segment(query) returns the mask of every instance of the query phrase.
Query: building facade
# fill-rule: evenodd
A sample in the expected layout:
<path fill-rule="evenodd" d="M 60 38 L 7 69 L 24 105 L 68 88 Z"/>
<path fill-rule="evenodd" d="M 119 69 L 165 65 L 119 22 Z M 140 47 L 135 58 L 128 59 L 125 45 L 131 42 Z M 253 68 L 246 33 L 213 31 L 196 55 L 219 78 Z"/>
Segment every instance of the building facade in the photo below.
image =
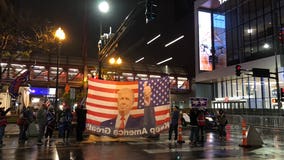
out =
<path fill-rule="evenodd" d="M 10 98 L 5 98 L 8 92 L 8 88 L 13 80 L 28 70 L 30 71 L 30 74 L 28 83 L 30 91 L 30 94 L 29 92 L 31 103 L 34 107 L 41 97 L 49 98 L 53 102 L 55 99 L 57 71 L 57 56 L 50 54 L 33 53 L 30 57 L 19 57 L 12 60 L 8 57 L 2 57 L 1 64 L 1 73 L 0 86 L 1 92 L 0 101 L 3 106 L 9 101 L 9 105 L 4 107 L 13 106 L 17 108 L 18 99 L 12 100 L 13 101 L 10 105 Z M 146 80 L 152 78 L 159 78 L 163 76 L 169 76 L 171 83 L 171 93 L 174 95 L 172 100 L 176 103 L 180 103 L 184 101 L 176 95 L 182 94 L 182 95 L 190 93 L 190 85 L 188 77 L 188 72 L 184 69 L 180 67 L 161 66 L 157 66 L 142 64 L 136 64 L 128 62 L 124 58 L 124 62 L 119 66 L 115 65 L 115 66 L 105 63 L 102 69 L 103 77 L 105 80 L 126 81 L 132 81 L 141 79 Z M 62 98 L 67 88 L 70 94 L 70 98 L 76 105 L 76 98 L 79 96 L 86 96 L 88 84 L 88 78 L 93 77 L 97 77 L 98 73 L 98 68 L 97 59 L 93 58 L 89 58 L 84 64 L 82 57 L 75 57 L 59 56 L 58 75 L 58 98 Z"/>
<path fill-rule="evenodd" d="M 196 76 L 195 80 L 197 88 L 206 88 L 210 93 L 211 103 L 211 107 L 216 109 L 220 108 L 229 109 L 234 112 L 249 113 L 267 113 L 263 111 L 268 110 L 272 112 L 279 113 L 283 111 L 281 99 L 281 92 L 284 87 L 283 48 L 284 46 L 282 34 L 284 29 L 284 0 L 196 0 L 194 7 L 195 28 Z M 268 76 L 263 73 L 256 74 L 256 69 L 262 69 L 269 70 Z M 241 69 L 241 76 L 236 76 L 236 65 L 240 65 Z M 197 95 L 204 95 L 204 90 L 197 89 Z"/>

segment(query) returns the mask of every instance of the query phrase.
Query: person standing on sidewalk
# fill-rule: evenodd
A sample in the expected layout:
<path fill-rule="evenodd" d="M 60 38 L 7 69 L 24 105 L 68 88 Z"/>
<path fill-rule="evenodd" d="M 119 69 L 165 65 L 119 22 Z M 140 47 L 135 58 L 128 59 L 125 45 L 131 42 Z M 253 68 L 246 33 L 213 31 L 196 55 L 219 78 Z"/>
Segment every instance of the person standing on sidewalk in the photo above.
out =
<path fill-rule="evenodd" d="M 199 110 L 197 119 L 199 131 L 197 132 L 201 134 L 199 134 L 200 136 L 198 137 L 202 138 L 199 140 L 202 142 L 204 142 L 204 128 L 206 123 L 205 122 L 205 117 L 204 112 L 203 110 Z"/>
<path fill-rule="evenodd" d="M 192 108 L 190 112 L 190 125 L 191 129 L 190 138 L 190 143 L 192 146 L 196 146 L 196 144 L 199 138 L 198 131 L 198 123 L 197 121 L 198 113 L 196 108 Z"/>
<path fill-rule="evenodd" d="M 173 130 L 175 135 L 174 139 L 175 143 L 177 141 L 178 133 L 178 125 L 179 115 L 179 111 L 178 106 L 175 106 L 174 105 L 173 110 L 171 114 L 171 119 L 169 133 L 169 138 L 168 136 L 169 143 L 170 141 L 171 143 L 172 135 Z"/>
<path fill-rule="evenodd" d="M 69 144 L 69 138 L 72 125 L 72 114 L 70 106 L 65 102 L 63 102 L 63 111 L 60 112 L 59 115 L 58 127 L 60 136 L 61 137 L 63 138 L 63 143 L 65 144 Z"/>
<path fill-rule="evenodd" d="M 47 113 L 48 105 L 50 104 L 48 100 L 45 100 L 41 106 L 41 107 L 38 112 L 37 115 L 37 120 L 39 129 L 38 136 L 38 145 L 42 145 L 43 144 L 42 140 L 45 132 L 47 121 Z"/>
<path fill-rule="evenodd" d="M 33 120 L 33 116 L 31 110 L 24 106 L 23 107 L 23 108 L 20 114 L 19 121 L 21 123 L 18 123 L 19 127 L 19 144 L 24 144 L 27 139 L 28 139 L 26 133 L 30 124 Z"/>
<path fill-rule="evenodd" d="M 48 109 L 47 116 L 47 123 L 45 135 L 45 144 L 46 146 L 48 141 L 49 143 L 50 146 L 51 144 L 53 140 L 52 141 L 53 132 L 56 126 L 56 121 L 55 112 L 53 107 L 49 107 Z"/>
<path fill-rule="evenodd" d="M 4 109 L 6 108 L 2 107 L 0 109 L 0 147 L 4 146 L 3 142 L 3 138 L 5 133 L 5 129 L 8 122 L 7 123 L 7 119 L 6 115 L 11 109 L 11 107 L 6 110 Z"/>
<path fill-rule="evenodd" d="M 77 117 L 76 135 L 77 141 L 82 141 L 83 139 L 83 131 L 85 130 L 86 122 L 86 115 L 87 111 L 82 104 L 78 103 L 78 105 L 76 109 L 75 110 Z"/>
<path fill-rule="evenodd" d="M 225 140 L 226 135 L 226 131 L 225 128 L 228 122 L 223 110 L 221 109 L 220 108 L 219 113 L 217 117 L 218 129 L 219 133 L 219 137 L 221 140 Z"/>

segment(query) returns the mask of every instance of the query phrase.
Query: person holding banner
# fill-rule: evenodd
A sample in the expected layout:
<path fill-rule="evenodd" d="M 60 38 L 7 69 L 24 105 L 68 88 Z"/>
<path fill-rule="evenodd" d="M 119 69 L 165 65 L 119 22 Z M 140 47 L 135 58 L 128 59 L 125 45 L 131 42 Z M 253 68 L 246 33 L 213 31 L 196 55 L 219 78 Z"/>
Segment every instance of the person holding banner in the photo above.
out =
<path fill-rule="evenodd" d="M 86 115 L 87 111 L 84 106 L 83 104 L 78 103 L 77 108 L 75 110 L 77 118 L 76 134 L 76 140 L 78 141 L 82 141 L 83 139 L 83 133 L 85 129 L 86 125 Z"/>

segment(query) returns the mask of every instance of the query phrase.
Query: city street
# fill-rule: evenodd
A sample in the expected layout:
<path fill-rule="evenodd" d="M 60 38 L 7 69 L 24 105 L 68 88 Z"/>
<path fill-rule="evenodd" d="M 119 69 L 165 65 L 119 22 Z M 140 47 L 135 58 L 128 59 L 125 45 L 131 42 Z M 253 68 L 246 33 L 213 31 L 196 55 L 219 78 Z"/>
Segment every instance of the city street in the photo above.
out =
<path fill-rule="evenodd" d="M 162 133 L 159 140 L 140 138 L 123 138 L 115 139 L 103 137 L 89 138 L 89 140 L 78 144 L 72 137 L 70 145 L 64 145 L 61 139 L 57 139 L 51 146 L 47 145 L 38 146 L 36 143 L 36 138 L 30 138 L 25 145 L 18 145 L 17 136 L 13 135 L 5 137 L 5 146 L 0 149 L 1 154 L 1 159 L 5 160 L 12 159 L 25 159 L 29 160 L 38 159 L 50 159 L 55 160 L 59 159 L 98 160 L 105 159 L 109 160 L 114 159 L 128 159 L 143 160 L 147 159 L 151 160 L 172 159 L 172 160 L 179 159 L 226 159 L 230 160 L 235 159 L 280 159 L 284 157 L 284 136 L 283 131 L 271 130 L 261 130 L 260 133 L 264 143 L 263 147 L 253 148 L 255 147 L 245 148 L 239 146 L 242 140 L 241 131 L 239 127 L 228 127 L 227 128 L 227 134 L 226 141 L 220 141 L 216 132 L 206 132 L 206 142 L 193 147 L 189 145 L 188 136 L 190 132 L 188 129 L 184 130 L 183 139 L 186 143 L 179 144 L 171 143 L 169 144 L 167 140 L 167 133 Z"/>

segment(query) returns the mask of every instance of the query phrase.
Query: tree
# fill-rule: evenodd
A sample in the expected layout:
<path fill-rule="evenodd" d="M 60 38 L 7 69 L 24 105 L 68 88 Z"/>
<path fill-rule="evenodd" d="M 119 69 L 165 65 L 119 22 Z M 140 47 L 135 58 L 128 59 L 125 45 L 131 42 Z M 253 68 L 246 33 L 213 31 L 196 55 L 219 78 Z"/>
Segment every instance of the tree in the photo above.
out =
<path fill-rule="evenodd" d="M 0 0 L 0 11 L 1 15 L 0 24 L 0 54 L 4 57 L 8 57 L 14 59 L 21 56 L 26 56 L 24 57 L 30 56 L 33 52 L 46 53 L 51 53 L 55 52 L 56 47 L 56 41 L 54 37 L 55 26 L 51 22 L 39 19 L 33 18 L 27 18 L 32 16 L 25 16 L 23 12 L 20 16 L 14 11 L 14 7 L 12 2 L 5 0 Z"/>

